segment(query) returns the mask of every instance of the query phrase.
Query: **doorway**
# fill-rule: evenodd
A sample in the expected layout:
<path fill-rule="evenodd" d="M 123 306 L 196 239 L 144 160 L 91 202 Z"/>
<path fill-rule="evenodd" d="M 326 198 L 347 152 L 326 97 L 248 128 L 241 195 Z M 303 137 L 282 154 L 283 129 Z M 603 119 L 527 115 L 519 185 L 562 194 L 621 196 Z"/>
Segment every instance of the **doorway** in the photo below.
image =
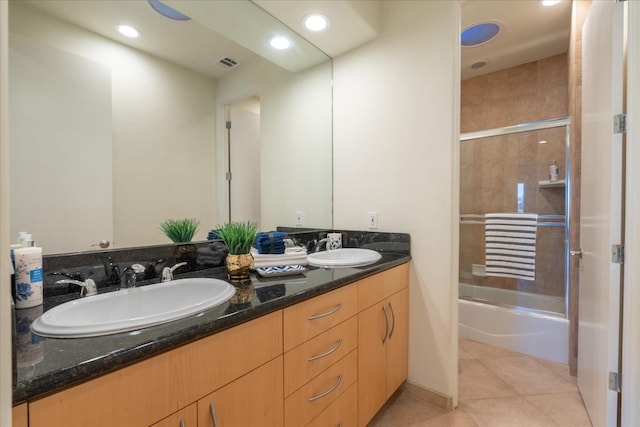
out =
<path fill-rule="evenodd" d="M 255 95 L 234 102 L 225 106 L 227 117 L 226 123 L 227 131 L 227 171 L 226 176 L 228 188 L 228 221 L 251 221 L 260 225 L 261 207 L 260 116 L 260 98 Z"/>

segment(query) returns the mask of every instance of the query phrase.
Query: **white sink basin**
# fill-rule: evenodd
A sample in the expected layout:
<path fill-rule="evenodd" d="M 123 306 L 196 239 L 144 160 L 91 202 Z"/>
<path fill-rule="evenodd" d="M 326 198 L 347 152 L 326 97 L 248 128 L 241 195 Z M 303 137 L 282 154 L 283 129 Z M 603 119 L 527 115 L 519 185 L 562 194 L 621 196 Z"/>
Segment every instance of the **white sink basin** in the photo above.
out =
<path fill-rule="evenodd" d="M 375 251 L 369 249 L 351 248 L 343 248 L 335 250 L 331 250 L 320 252 L 316 252 L 308 255 L 308 261 L 310 265 L 314 266 L 331 268 L 342 267 L 353 267 L 362 266 L 374 263 L 381 258 L 381 254 Z"/>
<path fill-rule="evenodd" d="M 68 302 L 55 307 L 46 312 L 34 321 L 31 328 L 36 334 L 47 337 L 68 338 L 99 336 L 136 330 L 190 316 L 226 302 L 235 294 L 235 288 L 230 284 L 221 280 L 205 278 L 181 279 L 88 297 Z"/>

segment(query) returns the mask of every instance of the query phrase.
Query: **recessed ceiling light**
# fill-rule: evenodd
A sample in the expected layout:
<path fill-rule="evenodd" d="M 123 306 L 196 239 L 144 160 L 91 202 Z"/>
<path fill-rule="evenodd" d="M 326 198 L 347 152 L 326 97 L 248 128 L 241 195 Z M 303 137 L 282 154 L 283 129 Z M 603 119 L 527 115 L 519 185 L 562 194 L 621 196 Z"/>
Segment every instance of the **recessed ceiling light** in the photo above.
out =
<path fill-rule="evenodd" d="M 127 37 L 132 38 L 137 38 L 140 36 L 140 32 L 136 29 L 128 25 L 117 25 L 116 28 L 121 34 Z"/>
<path fill-rule="evenodd" d="M 561 2 L 561 0 L 542 0 L 541 3 L 544 6 L 552 6 L 557 4 Z"/>
<path fill-rule="evenodd" d="M 306 16 L 303 21 L 304 25 L 308 30 L 316 32 L 323 31 L 328 27 L 329 23 L 329 19 L 325 16 L 321 14 L 314 13 Z"/>
<path fill-rule="evenodd" d="M 289 48 L 290 46 L 290 42 L 287 38 L 280 36 L 274 36 L 270 41 L 270 45 L 274 48 L 280 50 L 284 50 Z"/>
<path fill-rule="evenodd" d="M 501 23 L 495 22 L 483 22 L 481 23 L 474 24 L 464 29 L 461 34 L 461 43 L 463 47 L 471 47 L 481 45 L 487 43 L 498 35 L 502 27 Z"/>
<path fill-rule="evenodd" d="M 162 15 L 166 17 L 174 20 L 183 21 L 187 21 L 191 19 L 191 18 L 183 14 L 177 10 L 167 5 L 159 0 L 148 0 L 148 2 L 152 8 Z"/>
<path fill-rule="evenodd" d="M 548 142 L 545 140 L 541 140 L 537 143 L 541 144 L 545 144 Z"/>

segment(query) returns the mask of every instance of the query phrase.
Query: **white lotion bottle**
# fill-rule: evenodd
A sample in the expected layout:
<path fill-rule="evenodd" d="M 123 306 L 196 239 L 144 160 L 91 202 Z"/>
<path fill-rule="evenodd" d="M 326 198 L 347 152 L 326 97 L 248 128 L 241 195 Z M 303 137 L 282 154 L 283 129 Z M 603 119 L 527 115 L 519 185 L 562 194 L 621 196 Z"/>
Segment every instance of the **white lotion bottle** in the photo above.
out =
<path fill-rule="evenodd" d="M 42 248 L 36 247 L 30 235 L 26 237 L 21 248 L 14 249 L 15 265 L 15 287 L 14 291 L 15 305 L 16 309 L 28 308 L 37 306 L 43 304 L 43 277 Z"/>
<path fill-rule="evenodd" d="M 559 169 L 556 160 L 553 160 L 553 161 L 549 168 L 549 181 L 553 182 L 558 181 L 559 173 Z"/>

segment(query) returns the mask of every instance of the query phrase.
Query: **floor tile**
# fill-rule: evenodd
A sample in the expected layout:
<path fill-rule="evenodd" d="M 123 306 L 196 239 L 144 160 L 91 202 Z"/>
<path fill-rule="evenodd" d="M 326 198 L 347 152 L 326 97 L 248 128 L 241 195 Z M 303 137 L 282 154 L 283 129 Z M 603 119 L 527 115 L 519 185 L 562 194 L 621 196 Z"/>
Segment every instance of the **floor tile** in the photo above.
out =
<path fill-rule="evenodd" d="M 459 360 L 459 375 L 458 379 L 459 395 L 459 401 L 461 402 L 473 399 L 477 399 L 493 397 L 501 397 L 514 396 L 518 393 L 504 381 L 486 367 L 478 360 Z"/>
<path fill-rule="evenodd" d="M 408 385 L 395 393 L 371 422 L 368 427 L 583 427 L 592 426 L 576 386 L 575 377 L 570 377 L 567 365 L 548 361 L 460 338 L 459 347 L 459 406 L 451 413 L 429 403 Z"/>
<path fill-rule="evenodd" d="M 515 396 L 515 397 L 473 400 L 464 403 L 463 408 L 476 423 L 480 427 L 555 427 L 552 421 L 539 410 L 521 396 Z"/>
<path fill-rule="evenodd" d="M 516 356 L 521 354 L 509 350 L 494 346 L 462 338 L 459 341 L 459 345 L 467 352 L 477 358 L 490 358 L 501 357 Z"/>
<path fill-rule="evenodd" d="M 578 392 L 570 392 L 566 393 L 546 394 L 541 395 L 527 396 L 525 398 L 560 427 L 590 427 L 591 424 L 582 400 Z"/>
<path fill-rule="evenodd" d="M 467 351 L 461 346 L 459 346 L 458 349 L 458 355 L 459 359 L 475 359 L 476 357 Z"/>
<path fill-rule="evenodd" d="M 529 356 L 516 356 L 514 357 L 508 357 L 483 360 L 480 362 L 505 382 L 515 389 L 518 393 L 524 395 L 578 391 L 576 385 L 569 381 L 568 379 L 558 375 Z"/>

